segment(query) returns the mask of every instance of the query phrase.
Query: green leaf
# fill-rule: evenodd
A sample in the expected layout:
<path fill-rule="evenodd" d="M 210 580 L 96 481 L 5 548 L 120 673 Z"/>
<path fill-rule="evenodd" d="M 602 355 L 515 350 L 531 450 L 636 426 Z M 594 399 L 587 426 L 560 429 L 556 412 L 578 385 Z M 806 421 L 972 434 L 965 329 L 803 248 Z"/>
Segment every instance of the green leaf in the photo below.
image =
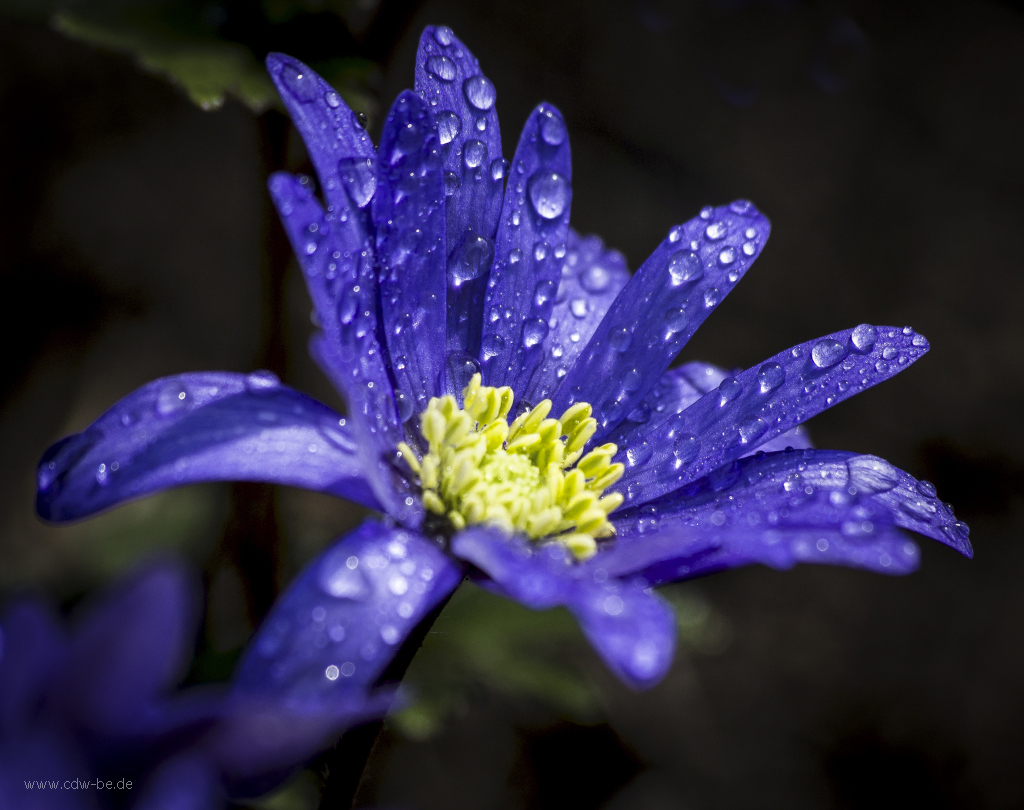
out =
<path fill-rule="evenodd" d="M 142 68 L 162 76 L 183 89 L 194 103 L 207 110 L 218 109 L 230 93 L 257 113 L 276 103 L 276 94 L 263 66 L 245 46 L 203 35 L 200 25 L 183 24 L 175 18 L 174 9 L 158 4 L 154 5 L 107 8 L 87 14 L 84 10 L 57 12 L 52 19 L 53 26 L 68 37 L 100 47 L 133 56 Z"/>

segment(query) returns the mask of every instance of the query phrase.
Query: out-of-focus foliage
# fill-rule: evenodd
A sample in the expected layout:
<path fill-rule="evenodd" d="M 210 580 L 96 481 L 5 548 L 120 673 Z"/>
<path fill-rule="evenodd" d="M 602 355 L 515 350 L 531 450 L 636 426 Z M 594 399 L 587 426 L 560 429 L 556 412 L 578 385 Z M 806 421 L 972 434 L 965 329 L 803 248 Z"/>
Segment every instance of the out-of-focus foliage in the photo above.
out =
<path fill-rule="evenodd" d="M 302 16 L 332 14 L 349 29 L 363 26 L 377 4 L 376 0 L 249 0 L 242 5 L 189 0 L 0 0 L 0 13 L 46 22 L 70 38 L 133 57 L 140 67 L 162 77 L 181 88 L 195 104 L 206 110 L 218 109 L 230 95 L 258 113 L 280 102 L 262 64 L 267 50 L 274 49 L 278 31 L 296 23 Z M 339 53 L 325 60 L 309 59 L 317 69 L 338 91 L 354 110 L 371 110 L 375 105 L 364 84 L 374 63 L 356 56 Z"/>
<path fill-rule="evenodd" d="M 411 703 L 391 717 L 391 723 L 406 737 L 425 740 L 441 730 L 449 717 L 464 711 L 473 692 L 484 688 L 513 702 L 533 704 L 575 723 L 590 724 L 602 720 L 602 702 L 596 684 L 586 676 L 588 647 L 574 618 L 564 609 L 534 611 L 469 584 L 463 584 L 442 613 L 412 663 L 404 681 Z M 732 635 L 728 623 L 692 586 L 680 585 L 660 590 L 676 611 L 681 651 L 712 655 L 725 649 Z"/>

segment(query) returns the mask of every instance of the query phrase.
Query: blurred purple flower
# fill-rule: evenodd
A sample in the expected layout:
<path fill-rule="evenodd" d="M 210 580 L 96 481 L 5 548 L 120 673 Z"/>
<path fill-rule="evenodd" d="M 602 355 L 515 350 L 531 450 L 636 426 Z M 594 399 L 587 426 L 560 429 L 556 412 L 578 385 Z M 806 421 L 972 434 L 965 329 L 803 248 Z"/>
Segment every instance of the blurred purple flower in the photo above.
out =
<path fill-rule="evenodd" d="M 382 710 L 382 697 L 350 706 L 350 712 L 311 716 L 287 706 L 202 687 L 173 691 L 190 659 L 195 625 L 197 596 L 182 568 L 167 563 L 146 567 L 91 606 L 69 634 L 46 606 L 28 598 L 9 605 L 0 624 L 0 807 L 38 808 L 155 807 L 220 808 L 226 792 L 249 794 L 262 792 L 331 741 L 343 729 Z"/>
<path fill-rule="evenodd" d="M 663 677 L 673 657 L 674 616 L 651 586 L 755 562 L 786 569 L 801 561 L 846 565 L 903 574 L 918 566 L 918 548 L 900 529 L 910 529 L 971 555 L 967 532 L 930 487 L 874 456 L 811 449 L 799 425 L 815 414 L 905 369 L 929 348 L 914 330 L 863 325 L 798 345 L 732 377 L 699 362 L 669 369 L 679 351 L 755 260 L 769 235 L 769 222 L 746 200 L 707 209 L 669 234 L 631 278 L 620 255 L 570 230 L 571 168 L 566 127 L 557 109 L 543 103 L 530 115 L 511 163 L 503 159 L 493 86 L 451 29 L 430 27 L 419 41 L 415 92 L 403 92 L 390 110 L 378 149 L 337 93 L 308 67 L 285 55 L 270 55 L 268 67 L 316 168 L 325 200 L 315 198 L 310 179 L 277 173 L 269 186 L 309 287 L 319 331 L 311 352 L 349 404 L 346 418 L 282 384 L 271 374 L 195 373 L 156 381 L 125 398 L 84 432 L 52 446 L 39 465 L 38 511 L 46 520 L 70 520 L 175 484 L 239 478 L 299 486 L 348 498 L 387 515 L 342 538 L 308 567 L 279 600 L 240 663 L 236 689 L 305 705 L 327 705 L 374 685 L 408 633 L 453 591 L 467 570 L 484 585 L 536 609 L 566 605 L 609 666 L 630 685 L 646 687 Z M 580 402 L 593 405 L 591 448 L 616 444 L 624 467 L 606 505 L 615 535 L 582 562 L 562 542 L 536 542 L 481 521 L 452 506 L 453 491 L 479 481 L 480 469 L 447 470 L 450 498 L 440 506 L 426 482 L 427 411 L 446 395 L 455 411 L 478 372 L 487 387 L 508 386 L 517 402 L 563 412 Z M 461 435 L 452 421 L 439 426 L 452 453 Z M 530 501 L 519 518 L 536 519 Z"/>

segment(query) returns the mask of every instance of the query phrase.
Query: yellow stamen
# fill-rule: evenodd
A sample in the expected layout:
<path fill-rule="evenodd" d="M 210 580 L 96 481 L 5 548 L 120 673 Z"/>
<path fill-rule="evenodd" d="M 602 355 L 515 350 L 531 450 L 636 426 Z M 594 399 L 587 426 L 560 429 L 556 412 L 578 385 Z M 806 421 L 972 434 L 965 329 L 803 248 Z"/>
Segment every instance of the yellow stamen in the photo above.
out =
<path fill-rule="evenodd" d="M 512 389 L 483 386 L 477 373 L 463 391 L 464 408 L 460 409 L 452 396 L 431 399 L 421 417 L 421 432 L 429 448 L 422 459 L 404 442 L 398 446 L 402 457 L 420 479 L 425 507 L 434 514 L 445 516 L 456 530 L 475 524 L 488 524 L 524 534 L 535 540 L 552 539 L 565 545 L 578 560 L 590 557 L 598 550 L 595 538 L 613 536 L 615 530 L 606 517 L 624 501 L 619 492 L 602 496 L 606 488 L 622 477 L 624 465 L 610 462 L 618 448 L 608 442 L 579 458 L 597 427 L 590 404 L 578 402 L 566 410 L 559 419 L 549 418 L 552 402 L 546 399 L 508 424 L 507 417 L 513 405 Z"/>

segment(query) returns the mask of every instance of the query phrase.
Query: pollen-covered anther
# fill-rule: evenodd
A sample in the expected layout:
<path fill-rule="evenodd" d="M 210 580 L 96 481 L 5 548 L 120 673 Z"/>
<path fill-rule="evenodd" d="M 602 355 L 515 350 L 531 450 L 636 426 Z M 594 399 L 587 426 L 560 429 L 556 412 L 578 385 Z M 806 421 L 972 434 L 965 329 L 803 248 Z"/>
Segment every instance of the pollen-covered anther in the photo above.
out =
<path fill-rule="evenodd" d="M 431 513 L 446 517 L 456 530 L 472 525 L 489 524 L 539 540 L 548 539 L 563 543 L 577 559 L 584 559 L 597 552 L 596 538 L 612 536 L 615 530 L 606 517 L 624 501 L 620 493 L 602 494 L 623 475 L 624 465 L 610 461 L 618 451 L 615 444 L 602 444 L 581 458 L 584 448 L 597 429 L 590 404 L 576 402 L 557 419 L 549 417 L 552 402 L 545 400 L 508 423 L 507 418 L 513 404 L 512 389 L 483 386 L 478 373 L 464 390 L 462 409 L 452 396 L 431 399 L 421 417 L 421 433 L 427 444 L 427 453 L 421 458 L 404 442 L 398 449 L 420 481 L 424 504 Z"/>

